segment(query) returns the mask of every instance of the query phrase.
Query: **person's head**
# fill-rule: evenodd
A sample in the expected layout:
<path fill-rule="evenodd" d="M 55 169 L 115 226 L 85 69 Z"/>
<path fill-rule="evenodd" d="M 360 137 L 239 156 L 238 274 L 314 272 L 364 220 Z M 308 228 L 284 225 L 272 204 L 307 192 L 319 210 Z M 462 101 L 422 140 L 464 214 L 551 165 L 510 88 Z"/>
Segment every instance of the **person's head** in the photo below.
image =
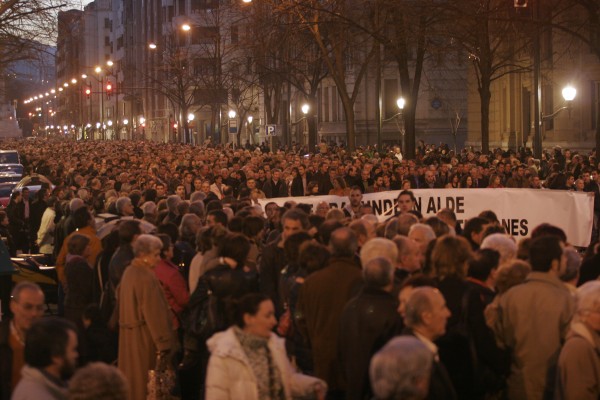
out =
<path fill-rule="evenodd" d="M 11 293 L 10 310 L 13 315 L 13 322 L 18 331 L 24 332 L 28 330 L 33 322 L 39 318 L 44 314 L 45 306 L 45 297 L 43 292 L 39 286 L 35 283 L 27 281 L 21 281 L 13 289 Z"/>
<path fill-rule="evenodd" d="M 120 220 L 118 227 L 118 231 L 119 243 L 122 245 L 131 244 L 136 237 L 142 234 L 142 233 L 139 221 L 135 220 Z"/>
<path fill-rule="evenodd" d="M 433 269 L 437 277 L 441 280 L 452 276 L 462 278 L 466 276 L 468 262 L 472 256 L 471 246 L 464 238 L 455 236 L 445 235 L 437 240 L 431 256 L 431 261 Z"/>
<path fill-rule="evenodd" d="M 416 204 L 416 199 L 412 191 L 408 190 L 404 190 L 400 192 L 400 193 L 397 199 L 397 203 L 398 209 L 400 213 L 404 213 L 408 212 L 412 210 Z"/>
<path fill-rule="evenodd" d="M 419 223 L 419 219 L 415 215 L 411 213 L 403 213 L 396 218 L 398 222 L 396 229 L 398 234 L 404 236 L 408 236 L 411 227 L 415 224 Z"/>
<path fill-rule="evenodd" d="M 218 254 L 221 257 L 227 257 L 233 259 L 239 267 L 243 267 L 245 265 L 248 254 L 250 250 L 250 242 L 245 236 L 239 233 L 231 233 L 226 235 L 220 244 Z"/>
<path fill-rule="evenodd" d="M 546 272 L 555 271 L 558 277 L 564 268 L 566 263 L 566 258 L 563 251 L 563 244 L 558 236 L 550 235 L 533 238 L 530 245 L 529 260 L 533 271 L 540 272 Z"/>
<path fill-rule="evenodd" d="M 518 247 L 513 238 L 507 234 L 495 233 L 484 238 L 481 244 L 481 249 L 491 249 L 495 250 L 500 254 L 500 258 L 499 263 L 502 264 L 516 258 L 517 254 Z"/>
<path fill-rule="evenodd" d="M 126 378 L 118 368 L 101 362 L 95 362 L 87 365 L 76 372 L 69 382 L 69 400 L 126 400 L 128 395 L 128 386 Z"/>
<path fill-rule="evenodd" d="M 213 226 L 219 225 L 227 228 L 228 222 L 227 214 L 222 210 L 211 210 L 207 215 L 207 219 L 206 221 L 207 225 L 212 227 Z"/>
<path fill-rule="evenodd" d="M 39 318 L 34 322 L 26 333 L 25 342 L 24 359 L 26 364 L 31 367 L 44 370 L 56 378 L 64 380 L 70 378 L 75 371 L 77 364 L 78 355 L 77 348 L 78 344 L 77 337 L 77 329 L 75 325 L 69 321 L 55 317 Z"/>
<path fill-rule="evenodd" d="M 600 333 L 600 281 L 596 280 L 587 282 L 577 289 L 576 299 L 577 299 L 576 321 L 583 323 L 596 333 Z"/>
<path fill-rule="evenodd" d="M 271 336 L 273 329 L 277 323 L 273 302 L 268 296 L 258 293 L 249 293 L 240 298 L 234 306 L 234 322 L 238 327 L 246 332 L 260 337 L 267 338 Z"/>
<path fill-rule="evenodd" d="M 446 323 L 451 314 L 447 306 L 444 298 L 440 291 L 432 287 L 420 287 L 413 290 L 406 305 L 405 312 L 404 321 L 407 327 L 411 328 L 424 336 L 430 340 L 435 340 L 445 334 L 446 330 Z"/>
<path fill-rule="evenodd" d="M 438 237 L 451 233 L 450 228 L 447 224 L 443 222 L 440 218 L 436 217 L 430 217 L 425 220 L 425 224 L 430 226 L 433 230 L 435 234 L 436 237 Z"/>
<path fill-rule="evenodd" d="M 512 287 L 524 282 L 527 276 L 531 271 L 531 267 L 527 262 L 520 260 L 514 260 L 512 261 L 500 266 L 497 271 L 495 282 L 497 293 L 502 294 L 509 290 Z"/>
<path fill-rule="evenodd" d="M 350 202 L 351 207 L 356 207 L 360 206 L 363 197 L 361 189 L 357 186 L 353 186 L 348 197 Z"/>
<path fill-rule="evenodd" d="M 284 251 L 286 259 L 290 262 L 294 262 L 298 259 L 301 245 L 307 241 L 312 240 L 312 237 L 305 231 L 299 231 L 294 233 L 287 237 L 284 243 Z"/>
<path fill-rule="evenodd" d="M 323 268 L 327 263 L 330 257 L 330 253 L 327 247 L 314 241 L 307 241 L 300 245 L 298 262 L 301 268 L 305 270 L 309 274 Z"/>
<path fill-rule="evenodd" d="M 76 229 L 81 229 L 91 225 L 93 222 L 93 218 L 87 207 L 81 207 L 74 212 L 72 217 L 73 223 Z"/>
<path fill-rule="evenodd" d="M 158 263 L 163 245 L 162 241 L 157 237 L 153 235 L 147 234 L 142 234 L 137 237 L 132 244 L 134 256 L 139 259 L 143 260 L 145 264 L 154 267 Z"/>
<path fill-rule="evenodd" d="M 565 268 L 561 272 L 560 279 L 565 282 L 572 282 L 578 280 L 579 276 L 579 270 L 582 262 L 582 258 L 574 247 L 568 246 L 563 249 L 566 259 Z"/>
<path fill-rule="evenodd" d="M 378 399 L 399 399 L 416 400 L 425 399 L 428 393 L 433 357 L 432 353 L 425 344 L 415 337 L 409 336 L 400 336 L 392 339 L 372 357 L 370 362 L 369 373 L 372 388 L 375 395 Z"/>
<path fill-rule="evenodd" d="M 363 278 L 366 286 L 382 290 L 390 290 L 393 288 L 394 274 L 394 264 L 388 259 L 384 257 L 376 257 L 371 259 L 365 264 L 363 264 Z"/>
<path fill-rule="evenodd" d="M 422 223 L 418 223 L 412 225 L 409 230 L 407 237 L 415 241 L 419 244 L 422 254 L 424 255 L 428 246 L 430 242 L 436 239 L 435 231 L 428 225 Z"/>
<path fill-rule="evenodd" d="M 67 243 L 67 248 L 68 254 L 72 255 L 83 256 L 86 254 L 86 250 L 90 242 L 89 237 L 85 235 L 74 233 L 69 239 Z"/>
<path fill-rule="evenodd" d="M 534 239 L 541 236 L 551 235 L 556 236 L 564 243 L 567 243 L 567 239 L 566 234 L 562 229 L 553 225 L 547 223 L 543 223 L 534 228 L 531 234 L 531 238 Z"/>
<path fill-rule="evenodd" d="M 472 258 L 468 261 L 468 269 L 467 276 L 485 283 L 489 278 L 495 279 L 496 271 L 499 265 L 500 253 L 493 249 L 480 249 L 474 253 Z"/>
<path fill-rule="evenodd" d="M 173 244 L 169 235 L 165 234 L 157 234 L 156 236 L 161 240 L 162 244 L 162 246 L 160 256 L 162 259 L 166 259 L 168 260 L 172 259 L 173 255 Z"/>
<path fill-rule="evenodd" d="M 178 205 L 182 200 L 181 196 L 175 195 L 171 195 L 167 197 L 167 207 L 169 212 L 172 213 L 177 214 L 177 209 Z"/>
<path fill-rule="evenodd" d="M 116 202 L 116 208 L 119 215 L 126 216 L 133 216 L 134 214 L 134 208 L 131 199 L 128 197 L 123 196 L 123 197 L 118 198 Z"/>
<path fill-rule="evenodd" d="M 306 231 L 310 228 L 310 223 L 308 219 L 308 215 L 300 209 L 295 208 L 289 210 L 284 213 L 281 220 L 282 226 L 282 237 L 284 241 L 291 235 L 297 232 L 302 231 Z"/>
<path fill-rule="evenodd" d="M 358 249 L 358 243 L 357 238 L 353 231 L 349 228 L 341 227 L 332 232 L 329 242 L 329 247 L 332 256 L 337 257 L 353 257 Z"/>
<path fill-rule="evenodd" d="M 328 203 L 324 201 L 323 201 L 316 205 L 316 207 L 315 214 L 321 216 L 325 218 L 330 209 L 330 207 Z"/>
<path fill-rule="evenodd" d="M 410 296 L 415 289 L 419 287 L 435 287 L 436 281 L 428 276 L 418 273 L 407 278 L 402 284 L 398 293 L 398 312 L 403 319 L 405 317 L 406 305 Z"/>
<path fill-rule="evenodd" d="M 398 250 L 397 264 L 396 262 L 397 267 L 413 273 L 421 269 L 424 261 L 423 255 L 421 252 L 419 244 L 415 241 L 404 236 L 397 235 L 392 239 Z"/>
<path fill-rule="evenodd" d="M 398 251 L 394 242 L 385 238 L 373 238 L 364 244 L 360 251 L 360 259 L 363 267 L 367 265 L 372 259 L 379 258 L 384 258 L 389 261 L 393 265 L 395 265 L 398 255 Z"/>
<path fill-rule="evenodd" d="M 466 222 L 463 231 L 463 235 L 469 242 L 473 243 L 478 246 L 481 245 L 483 238 L 483 233 L 486 226 L 490 223 L 487 219 L 480 217 L 473 217 Z"/>
<path fill-rule="evenodd" d="M 202 227 L 202 223 L 201 218 L 194 214 L 185 214 L 182 218 L 179 228 L 179 235 L 181 239 L 185 240 L 194 241 L 197 231 Z"/>

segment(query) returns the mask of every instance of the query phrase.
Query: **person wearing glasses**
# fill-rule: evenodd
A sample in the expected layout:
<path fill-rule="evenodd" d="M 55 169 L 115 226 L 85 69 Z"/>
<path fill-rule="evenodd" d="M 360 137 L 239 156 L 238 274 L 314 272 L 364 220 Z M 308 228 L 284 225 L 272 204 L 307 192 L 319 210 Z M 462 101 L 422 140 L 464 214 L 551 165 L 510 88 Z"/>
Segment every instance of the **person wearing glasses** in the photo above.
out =
<path fill-rule="evenodd" d="M 8 400 L 21 378 L 21 370 L 25 363 L 24 359 L 25 337 L 26 333 L 31 326 L 33 322 L 43 316 L 45 309 L 45 299 L 44 294 L 38 285 L 31 282 L 24 281 L 17 284 L 14 288 L 11 294 L 10 309 L 13 316 L 11 319 L 3 319 L 0 323 L 0 400 Z"/>

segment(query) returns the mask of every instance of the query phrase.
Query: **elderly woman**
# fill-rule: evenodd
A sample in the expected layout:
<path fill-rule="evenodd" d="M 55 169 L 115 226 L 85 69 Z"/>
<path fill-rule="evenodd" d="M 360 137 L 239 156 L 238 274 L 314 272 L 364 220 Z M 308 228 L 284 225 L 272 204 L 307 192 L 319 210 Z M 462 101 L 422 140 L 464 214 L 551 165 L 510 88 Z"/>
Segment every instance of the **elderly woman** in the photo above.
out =
<path fill-rule="evenodd" d="M 159 263 L 163 244 L 160 239 L 152 235 L 142 234 L 132 243 L 134 258 L 123 274 L 117 295 L 119 311 L 119 343 L 118 366 L 125 376 L 130 385 L 130 399 L 145 399 L 147 394 L 148 372 L 156 367 L 157 352 L 166 354 L 171 349 L 174 342 L 169 307 L 160 284 L 154 272 L 155 266 Z"/>
<path fill-rule="evenodd" d="M 256 400 L 260 399 L 283 400 L 311 397 L 319 399 L 325 399 L 326 385 L 322 380 L 295 372 L 287 358 L 284 340 L 275 335 L 272 331 L 277 323 L 273 302 L 264 294 L 248 294 L 240 299 L 234 309 L 234 325 L 227 330 L 216 334 L 208 340 L 207 344 L 211 353 L 207 371 L 206 388 L 206 399 Z"/>
<path fill-rule="evenodd" d="M 558 362 L 558 374 L 556 393 L 558 399 L 572 399 L 583 400 L 600 398 L 600 281 L 590 281 L 577 289 L 577 310 L 565 343 L 561 351 Z"/>
<path fill-rule="evenodd" d="M 391 340 L 377 353 L 373 356 L 370 366 L 370 377 L 372 387 L 377 399 L 394 400 L 414 400 L 425 399 L 427 395 L 433 361 L 432 353 L 421 340 L 408 336 L 400 336 Z"/>

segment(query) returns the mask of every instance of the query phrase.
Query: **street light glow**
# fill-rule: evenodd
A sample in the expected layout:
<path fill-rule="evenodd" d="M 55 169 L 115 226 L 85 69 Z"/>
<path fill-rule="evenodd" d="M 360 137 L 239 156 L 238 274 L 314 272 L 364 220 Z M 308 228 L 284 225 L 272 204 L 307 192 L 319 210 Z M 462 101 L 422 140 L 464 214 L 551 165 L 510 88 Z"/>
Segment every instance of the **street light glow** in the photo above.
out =
<path fill-rule="evenodd" d="M 124 119 L 123 122 L 124 125 L 128 125 L 128 121 L 129 123 L 128 119 Z"/>
<path fill-rule="evenodd" d="M 183 24 L 181 27 L 182 30 L 185 31 L 190 31 L 191 27 L 190 25 L 186 23 L 187 24 Z"/>
<path fill-rule="evenodd" d="M 154 43 L 149 43 L 148 48 L 149 46 L 149 49 L 153 50 L 157 48 L 157 45 Z"/>
<path fill-rule="evenodd" d="M 230 119 L 234 119 L 236 116 L 237 115 L 235 111 L 234 110 L 230 110 L 228 113 L 228 115 Z"/>
<path fill-rule="evenodd" d="M 248 123 L 251 124 L 252 124 L 253 120 L 253 116 L 251 115 L 250 114 L 247 118 Z"/>
<path fill-rule="evenodd" d="M 86 74 L 82 74 L 81 77 L 82 79 L 86 79 L 88 76 Z"/>
<path fill-rule="evenodd" d="M 96 66 L 94 70 L 96 73 L 100 73 L 102 70 L 103 69 L 99 66 Z"/>
<path fill-rule="evenodd" d="M 242 0 L 244 4 L 245 3 L 250 3 L 253 1 L 251 0 Z"/>
<path fill-rule="evenodd" d="M 143 125 L 145 122 L 146 121 L 144 117 L 142 116 L 140 117 L 139 118 L 139 123 Z"/>
<path fill-rule="evenodd" d="M 577 92 L 576 88 L 570 85 L 568 85 L 562 89 L 562 95 L 565 101 L 569 101 L 567 102 L 573 101 L 576 96 Z"/>
<path fill-rule="evenodd" d="M 397 99 L 397 106 L 400 110 L 404 110 L 403 109 L 405 105 L 405 99 L 402 97 L 401 97 Z"/>
<path fill-rule="evenodd" d="M 112 126 L 113 124 L 112 120 L 109 120 L 107 123 L 108 126 Z"/>
<path fill-rule="evenodd" d="M 109 60 L 106 62 L 107 66 L 112 67 L 114 64 L 112 60 Z"/>
<path fill-rule="evenodd" d="M 76 84 L 77 83 L 77 79 L 73 78 L 71 81 L 72 84 Z"/>
<path fill-rule="evenodd" d="M 188 121 L 193 121 L 195 119 L 195 115 L 193 113 L 189 113 L 187 117 Z"/>
<path fill-rule="evenodd" d="M 310 106 L 308 104 L 304 104 L 301 106 L 301 110 L 304 115 L 308 114 L 309 110 L 310 110 Z"/>

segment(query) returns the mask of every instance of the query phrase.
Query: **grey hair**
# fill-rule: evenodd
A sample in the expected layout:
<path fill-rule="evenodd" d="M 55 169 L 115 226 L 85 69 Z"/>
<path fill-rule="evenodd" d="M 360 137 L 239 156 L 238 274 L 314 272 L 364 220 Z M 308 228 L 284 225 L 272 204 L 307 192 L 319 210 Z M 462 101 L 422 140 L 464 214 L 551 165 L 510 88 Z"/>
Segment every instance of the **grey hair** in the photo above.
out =
<path fill-rule="evenodd" d="M 178 204 L 183 200 L 177 195 L 171 195 L 166 198 L 167 207 L 170 213 L 171 212 L 175 213 L 177 212 L 177 208 Z"/>
<path fill-rule="evenodd" d="M 563 253 L 565 254 L 567 260 L 566 264 L 566 269 L 560 277 L 561 281 L 567 282 L 572 280 L 576 278 L 579 272 L 580 267 L 582 263 L 582 258 L 574 247 L 568 246 L 563 249 Z"/>
<path fill-rule="evenodd" d="M 183 215 L 179 228 L 179 234 L 181 238 L 191 238 L 191 237 L 195 238 L 196 233 L 202 226 L 202 222 L 200 218 L 195 214 L 189 214 Z"/>
<path fill-rule="evenodd" d="M 600 281 L 596 280 L 587 282 L 578 288 L 576 293 L 577 305 L 577 314 L 582 315 L 590 312 L 591 311 L 599 311 L 600 303 Z"/>
<path fill-rule="evenodd" d="M 432 227 L 426 224 L 422 223 L 416 223 L 411 226 L 408 233 L 408 237 L 410 238 L 412 234 L 420 231 L 420 232 L 424 233 L 428 242 L 429 242 L 436 239 L 435 231 L 434 231 Z"/>
<path fill-rule="evenodd" d="M 433 305 L 431 301 L 431 292 L 438 289 L 428 286 L 422 286 L 414 289 L 409 298 L 406 304 L 404 319 L 405 325 L 412 328 L 423 323 L 422 316 L 423 313 L 432 310 Z"/>
<path fill-rule="evenodd" d="M 155 202 L 151 201 L 146 201 L 146 202 L 142 204 L 141 208 L 142 210 L 144 215 L 152 215 L 156 214 L 157 210 L 157 206 Z"/>
<path fill-rule="evenodd" d="M 155 251 L 161 251 L 163 245 L 161 240 L 157 237 L 153 235 L 147 234 L 142 234 L 136 238 L 136 239 L 132 244 L 133 252 L 136 257 L 149 254 Z"/>
<path fill-rule="evenodd" d="M 405 213 L 397 217 L 398 223 L 397 229 L 397 233 L 403 236 L 408 236 L 411 227 L 419 222 L 418 218 L 413 214 L 409 213 Z"/>
<path fill-rule="evenodd" d="M 423 399 L 427 394 L 427 387 L 419 387 L 418 382 L 426 382 L 430 375 L 433 361 L 433 353 L 418 339 L 411 336 L 401 336 L 392 339 L 380 350 L 371 359 L 369 374 L 374 393 L 378 399 Z"/>
<path fill-rule="evenodd" d="M 386 287 L 392 283 L 394 278 L 394 265 L 387 258 L 381 257 L 377 257 L 370 260 L 363 268 L 363 277 L 366 285 L 377 288 L 382 289 Z"/>
<path fill-rule="evenodd" d="M 492 249 L 498 251 L 500 255 L 499 265 L 501 265 L 516 258 L 517 254 L 518 247 L 513 238 L 506 234 L 499 233 L 495 233 L 488 236 L 482 241 L 480 248 L 483 249 Z"/>
<path fill-rule="evenodd" d="M 84 206 L 85 204 L 83 200 L 79 198 L 72 198 L 69 204 L 69 208 L 71 212 L 72 213 L 76 211 L 78 209 Z"/>
<path fill-rule="evenodd" d="M 404 256 L 406 256 L 410 254 L 412 250 L 412 245 L 417 243 L 413 240 L 405 236 L 397 235 L 392 239 L 396 246 L 398 251 L 398 261 Z"/>
<path fill-rule="evenodd" d="M 398 257 L 398 251 L 396 246 L 393 241 L 383 238 L 373 238 L 365 243 L 360 250 L 360 260 L 362 265 L 365 266 L 373 259 L 379 257 L 386 258 L 391 263 L 395 265 Z"/>
<path fill-rule="evenodd" d="M 132 204 L 131 199 L 128 197 L 122 196 L 117 199 L 115 204 L 117 212 L 120 213 L 121 213 L 124 207 L 128 204 Z"/>
<path fill-rule="evenodd" d="M 78 370 L 69 382 L 69 400 L 126 400 L 128 393 L 128 385 L 125 377 L 121 371 L 115 367 L 99 362 L 94 362 Z"/>
<path fill-rule="evenodd" d="M 193 203 L 198 201 L 202 201 L 206 199 L 206 195 L 204 192 L 200 191 L 194 191 L 190 196 L 190 202 Z"/>
<path fill-rule="evenodd" d="M 203 201 L 190 201 L 188 212 L 196 215 L 202 219 L 205 215 L 205 207 Z"/>
<path fill-rule="evenodd" d="M 23 290 L 40 291 L 43 295 L 43 292 L 39 285 L 33 282 L 27 281 L 22 281 L 18 283 L 17 283 L 15 287 L 12 289 L 11 294 L 11 299 L 16 302 L 20 301 L 19 300 L 20 295 Z"/>

